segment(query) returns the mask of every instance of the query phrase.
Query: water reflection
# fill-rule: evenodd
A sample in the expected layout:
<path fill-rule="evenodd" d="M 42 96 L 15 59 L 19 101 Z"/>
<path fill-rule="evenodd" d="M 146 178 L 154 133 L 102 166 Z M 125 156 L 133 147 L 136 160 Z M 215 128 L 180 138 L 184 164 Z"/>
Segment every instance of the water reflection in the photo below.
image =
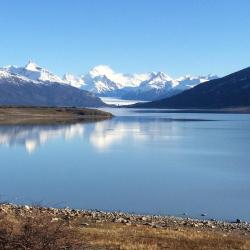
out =
<path fill-rule="evenodd" d="M 41 200 L 48 204 L 54 204 L 64 202 L 65 206 L 106 210 L 121 210 L 142 213 L 167 214 L 178 215 L 184 212 L 191 216 L 196 217 L 205 212 L 212 218 L 232 219 L 239 218 L 250 221 L 249 211 L 250 173 L 249 165 L 250 157 L 250 120 L 249 115 L 185 114 L 143 113 L 139 115 L 129 110 L 125 111 L 119 110 L 115 112 L 122 112 L 110 120 L 87 123 L 47 125 L 18 125 L 0 126 L 0 156 L 1 162 L 0 189 L 2 194 L 10 201 L 28 203 Z M 20 150 L 20 146 L 27 151 Z"/>
<path fill-rule="evenodd" d="M 57 138 L 61 137 L 65 139 L 65 140 L 69 140 L 75 137 L 79 136 L 83 136 L 84 132 L 84 126 L 81 124 L 74 124 L 72 125 L 4 125 L 0 126 L 0 145 L 13 146 L 17 145 L 21 145 L 25 147 L 27 152 L 31 153 L 35 151 L 40 145 L 44 144 L 48 141 Z"/>
<path fill-rule="evenodd" d="M 106 150 L 115 145 L 127 140 L 138 143 L 148 141 L 146 140 L 154 141 L 161 140 L 159 141 L 166 140 L 175 139 L 181 136 L 178 126 L 175 126 L 172 122 L 166 123 L 166 119 L 151 119 L 147 118 L 141 119 L 133 117 L 132 119 L 126 118 L 115 119 L 111 121 L 103 123 L 99 123 L 95 125 L 94 129 L 90 135 L 90 141 L 97 149 L 102 151 Z"/>
<path fill-rule="evenodd" d="M 53 139 L 63 138 L 65 140 L 70 140 L 77 137 L 86 139 L 95 148 L 100 151 L 104 151 L 121 142 L 127 138 L 129 138 L 137 142 L 149 140 L 165 140 L 180 137 L 180 132 L 177 126 L 173 126 L 172 121 L 166 125 L 166 119 L 160 119 L 138 118 L 134 117 L 131 119 L 124 117 L 117 117 L 112 120 L 93 123 L 90 124 L 84 123 L 61 125 L 4 125 L 0 126 L 0 145 L 11 146 L 19 145 L 24 146 L 28 153 L 32 153 L 40 146 Z"/>

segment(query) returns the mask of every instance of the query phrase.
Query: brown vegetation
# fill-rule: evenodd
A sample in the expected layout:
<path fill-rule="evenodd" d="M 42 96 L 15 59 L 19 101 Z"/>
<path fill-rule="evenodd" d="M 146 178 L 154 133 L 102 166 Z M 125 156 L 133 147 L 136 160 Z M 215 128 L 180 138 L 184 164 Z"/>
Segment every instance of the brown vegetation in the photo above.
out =
<path fill-rule="evenodd" d="M 182 250 L 193 249 L 250 249 L 250 233 L 243 231 L 231 231 L 227 232 L 219 230 L 209 230 L 205 228 L 194 228 L 177 226 L 173 226 L 166 228 L 153 228 L 147 225 L 139 224 L 128 224 L 113 222 L 90 220 L 84 214 L 78 213 L 77 216 L 73 216 L 66 210 L 61 214 L 62 210 L 53 211 L 53 209 L 24 207 L 14 207 L 14 210 L 11 206 L 0 205 L 0 249 L 40 250 L 41 249 L 55 250 L 64 249 L 178 249 Z"/>
<path fill-rule="evenodd" d="M 112 114 L 107 112 L 95 109 L 80 108 L 70 107 L 0 107 L 0 124 L 40 124 L 63 123 L 84 121 L 93 121 L 107 119 L 112 117 Z"/>
<path fill-rule="evenodd" d="M 33 214 L 29 216 L 20 217 L 12 215 L 2 215 L 0 219 L 0 249 L 4 249 L 37 250 L 46 249 L 50 250 L 65 249 L 78 249 L 79 246 L 83 246 L 83 241 L 81 240 L 82 234 L 75 229 L 68 226 L 62 221 L 53 221 L 53 218 L 51 216 L 40 214 Z"/>

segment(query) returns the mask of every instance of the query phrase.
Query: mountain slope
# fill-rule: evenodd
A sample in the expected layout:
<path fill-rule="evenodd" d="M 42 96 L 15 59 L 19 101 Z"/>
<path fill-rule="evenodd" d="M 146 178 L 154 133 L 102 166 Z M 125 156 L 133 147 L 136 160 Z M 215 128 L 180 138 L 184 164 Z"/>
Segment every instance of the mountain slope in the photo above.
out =
<path fill-rule="evenodd" d="M 197 85 L 205 82 L 209 80 L 219 78 L 213 75 L 194 77 L 188 76 L 182 77 L 178 79 L 173 79 L 167 75 L 163 72 L 159 72 L 157 73 L 151 73 L 151 78 L 141 83 L 137 88 L 133 88 L 125 89 L 124 90 L 121 96 L 124 99 L 128 99 L 143 100 L 150 101 L 157 100 L 172 96 L 182 92 L 185 90 L 192 88 Z"/>
<path fill-rule="evenodd" d="M 3 75 L 8 74 L 12 76 L 17 76 L 20 80 L 37 84 L 46 84 L 48 90 L 53 88 L 47 84 L 62 84 L 58 86 L 62 88 L 62 85 L 66 85 L 90 92 L 99 97 L 111 97 L 130 100 L 142 100 L 149 101 L 158 100 L 178 94 L 199 84 L 212 79 L 217 78 L 217 76 L 201 76 L 195 77 L 187 76 L 176 79 L 172 78 L 163 72 L 154 72 L 142 74 L 128 74 L 118 73 L 114 71 L 107 65 L 100 65 L 93 68 L 85 75 L 75 76 L 69 73 L 65 74 L 62 78 L 46 69 L 41 67 L 33 62 L 29 61 L 29 63 L 23 67 L 12 66 L 8 66 L 0 69 Z M 0 74 L 0 80 L 3 79 Z"/>
<path fill-rule="evenodd" d="M 206 76 L 192 77 L 189 76 L 173 79 L 163 72 L 154 72 L 142 74 L 128 74 L 116 73 L 109 67 L 105 65 L 99 65 L 90 70 L 86 75 L 79 77 L 75 77 L 72 75 L 65 75 L 63 79 L 69 81 L 71 85 L 84 89 L 93 93 L 98 96 L 113 97 L 124 99 L 134 99 L 150 101 L 163 98 L 177 94 L 198 84 L 219 77 L 210 75 Z"/>
<path fill-rule="evenodd" d="M 90 70 L 87 74 L 82 77 L 83 83 L 81 88 L 89 91 L 96 94 L 97 96 L 116 97 L 122 97 L 123 94 L 126 93 L 126 89 L 130 88 L 133 89 L 139 86 L 140 83 L 150 78 L 150 74 L 127 74 L 117 73 L 112 70 L 109 66 L 103 65 L 99 65 Z"/>
<path fill-rule="evenodd" d="M 29 61 L 27 65 L 23 67 L 12 66 L 8 66 L 3 69 L 7 71 L 10 73 L 25 77 L 31 80 L 38 81 L 42 81 L 55 82 L 62 83 L 64 82 L 60 77 L 41 67 L 33 62 Z"/>
<path fill-rule="evenodd" d="M 24 76 L 12 73 L 11 73 L 5 69 L 0 69 L 0 105 L 37 106 L 67 106 L 90 107 L 99 107 L 105 105 L 99 98 L 88 92 L 71 86 L 67 84 L 58 83 L 58 82 L 32 80 Z"/>
<path fill-rule="evenodd" d="M 235 107 L 250 106 L 250 67 L 239 71 L 221 78 L 209 81 L 203 84 L 200 84 L 175 96 L 160 100 L 147 103 L 142 103 L 133 105 L 133 107 L 150 108 L 216 108 Z"/>

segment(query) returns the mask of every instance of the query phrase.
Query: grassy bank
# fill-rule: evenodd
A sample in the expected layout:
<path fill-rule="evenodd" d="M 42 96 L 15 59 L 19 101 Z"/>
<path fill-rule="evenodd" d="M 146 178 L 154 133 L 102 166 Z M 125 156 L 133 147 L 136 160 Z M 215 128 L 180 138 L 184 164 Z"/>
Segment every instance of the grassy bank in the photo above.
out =
<path fill-rule="evenodd" d="M 237 224 L 211 222 L 211 225 L 204 221 L 179 219 L 172 217 L 156 217 L 157 223 L 152 223 L 152 216 L 146 216 L 118 213 L 112 213 L 97 211 L 85 211 L 70 209 L 59 209 L 11 205 L 7 204 L 0 205 L 0 249 L 89 249 L 179 249 L 183 250 L 190 249 L 250 249 L 250 239 L 249 226 Z"/>
<path fill-rule="evenodd" d="M 38 124 L 72 122 L 88 120 L 99 120 L 111 118 L 112 114 L 107 112 L 95 109 L 80 108 L 68 107 L 0 107 L 0 124 L 34 124 L 38 123 Z"/>

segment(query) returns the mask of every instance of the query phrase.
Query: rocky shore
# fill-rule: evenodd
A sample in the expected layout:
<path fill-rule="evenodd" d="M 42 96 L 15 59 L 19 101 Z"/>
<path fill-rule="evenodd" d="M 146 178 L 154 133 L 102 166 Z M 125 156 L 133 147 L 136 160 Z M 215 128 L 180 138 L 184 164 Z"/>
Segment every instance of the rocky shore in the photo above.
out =
<path fill-rule="evenodd" d="M 215 220 L 201 220 L 189 218 L 185 218 L 169 216 L 149 215 L 142 215 L 119 212 L 109 212 L 94 210 L 84 210 L 65 208 L 55 208 L 23 205 L 23 206 L 11 204 L 0 204 L 0 214 L 14 214 L 23 217 L 36 213 L 49 215 L 52 219 L 52 221 L 64 221 L 68 222 L 76 220 L 80 222 L 80 226 L 85 227 L 91 226 L 94 224 L 109 223 L 113 223 L 120 224 L 128 226 L 147 226 L 153 228 L 195 228 L 200 230 L 219 231 L 231 233 L 232 232 L 237 232 L 250 233 L 250 225 L 249 223 L 238 220 L 234 222 L 227 222 Z"/>

